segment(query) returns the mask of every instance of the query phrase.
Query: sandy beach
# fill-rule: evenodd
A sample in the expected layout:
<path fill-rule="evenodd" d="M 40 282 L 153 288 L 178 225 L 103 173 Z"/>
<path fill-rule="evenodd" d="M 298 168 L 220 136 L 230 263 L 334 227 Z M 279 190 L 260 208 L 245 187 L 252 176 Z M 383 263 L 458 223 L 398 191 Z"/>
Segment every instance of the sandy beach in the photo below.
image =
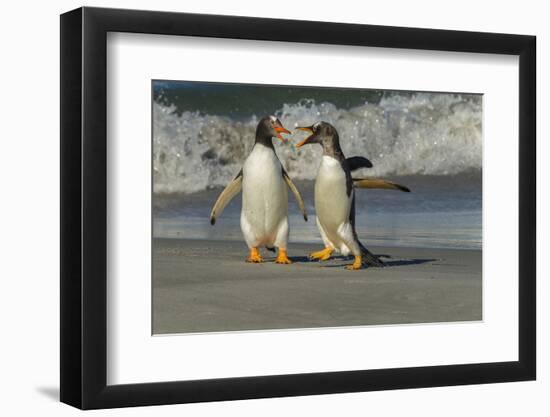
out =
<path fill-rule="evenodd" d="M 368 268 L 358 271 L 348 271 L 342 267 L 350 261 L 341 257 L 322 263 L 308 261 L 307 253 L 321 248 L 318 244 L 291 244 L 288 251 L 294 265 L 279 265 L 274 263 L 274 254 L 264 251 L 265 264 L 248 264 L 244 262 L 248 250 L 243 241 L 225 241 L 155 238 L 153 242 L 153 334 L 329 327 L 482 320 L 482 252 L 478 250 L 465 250 L 393 247 L 369 247 L 374 253 L 388 255 L 386 268 Z"/>

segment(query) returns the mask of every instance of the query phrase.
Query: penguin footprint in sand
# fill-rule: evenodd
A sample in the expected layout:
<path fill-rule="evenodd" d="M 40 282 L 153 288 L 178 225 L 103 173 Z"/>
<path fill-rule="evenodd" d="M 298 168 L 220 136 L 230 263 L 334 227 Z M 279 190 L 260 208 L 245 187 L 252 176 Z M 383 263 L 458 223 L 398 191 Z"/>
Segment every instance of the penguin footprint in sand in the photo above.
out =
<path fill-rule="evenodd" d="M 314 197 L 318 228 L 325 246 L 323 250 L 310 254 L 310 259 L 323 261 L 329 259 L 335 250 L 340 252 L 345 256 L 352 254 L 354 258 L 354 263 L 345 267 L 353 270 L 361 269 L 364 263 L 370 266 L 384 266 L 383 261 L 369 251 L 358 239 L 355 226 L 355 188 L 377 188 L 396 189 L 408 192 L 408 188 L 382 179 L 371 179 L 367 178 L 357 179 L 352 178 L 351 172 L 361 168 L 369 168 L 373 165 L 368 159 L 361 157 L 345 158 L 340 146 L 338 132 L 333 126 L 325 122 L 318 122 L 311 126 L 296 128 L 311 133 L 308 137 L 295 146 L 299 148 L 307 144 L 318 144 L 322 146 L 323 152 L 322 160 L 316 177 Z"/>
<path fill-rule="evenodd" d="M 289 232 L 288 213 L 288 202 L 287 185 L 293 193 L 298 202 L 304 218 L 307 222 L 307 216 L 303 200 L 298 190 L 282 166 L 275 152 L 272 140 L 274 136 L 284 142 L 281 133 L 291 133 L 282 126 L 281 122 L 274 116 L 269 116 L 261 119 L 257 127 L 254 147 L 245 161 L 240 173 L 226 187 L 220 195 L 215 203 L 210 216 L 210 221 L 213 226 L 228 203 L 242 190 L 241 229 L 250 252 L 246 262 L 257 263 L 263 262 L 259 249 L 262 245 L 271 250 L 277 247 L 279 252 L 275 262 L 282 264 L 290 264 L 291 260 L 287 256 L 287 245 Z"/>

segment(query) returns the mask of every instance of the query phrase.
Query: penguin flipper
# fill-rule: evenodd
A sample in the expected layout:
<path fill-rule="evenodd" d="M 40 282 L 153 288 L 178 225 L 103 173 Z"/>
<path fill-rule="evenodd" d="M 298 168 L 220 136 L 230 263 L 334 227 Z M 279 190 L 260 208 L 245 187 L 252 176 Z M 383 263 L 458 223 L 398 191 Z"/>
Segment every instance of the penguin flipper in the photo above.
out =
<path fill-rule="evenodd" d="M 388 189 L 399 190 L 405 192 L 410 192 L 410 189 L 405 186 L 386 180 L 382 179 L 370 178 L 354 178 L 353 183 L 355 188 L 383 189 Z"/>
<path fill-rule="evenodd" d="M 372 168 L 373 166 L 372 162 L 366 158 L 364 157 L 359 156 L 356 156 L 352 157 L 346 158 L 346 161 L 349 168 L 350 172 L 363 168 Z"/>
<path fill-rule="evenodd" d="M 307 213 L 306 211 L 304 202 L 301 195 L 299 191 L 288 175 L 284 169 L 282 171 L 283 178 L 290 189 L 293 193 L 298 203 L 300 209 L 303 215 L 304 220 L 306 221 L 308 220 Z"/>
<path fill-rule="evenodd" d="M 224 209 L 231 200 L 241 191 L 242 187 L 242 169 L 237 176 L 228 184 L 219 196 L 214 205 L 211 212 L 210 217 L 210 223 L 214 225 L 218 216 L 220 216 Z"/>

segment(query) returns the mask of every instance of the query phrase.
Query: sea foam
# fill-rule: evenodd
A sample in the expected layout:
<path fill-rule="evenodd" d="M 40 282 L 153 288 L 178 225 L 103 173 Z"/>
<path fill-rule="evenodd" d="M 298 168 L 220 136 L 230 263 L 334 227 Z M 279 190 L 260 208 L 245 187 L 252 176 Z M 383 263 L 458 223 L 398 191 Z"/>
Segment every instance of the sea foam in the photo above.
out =
<path fill-rule="evenodd" d="M 275 113 L 289 130 L 322 120 L 333 124 L 338 130 L 342 148 L 346 156 L 362 155 L 370 159 L 375 167 L 357 174 L 373 176 L 436 175 L 451 175 L 482 170 L 482 96 L 433 93 L 384 96 L 378 104 L 369 103 L 349 109 L 341 109 L 328 102 L 319 103 L 309 100 L 284 105 Z M 189 112 L 177 113 L 175 107 L 154 102 L 153 107 L 153 161 L 155 193 L 189 193 L 224 185 L 236 175 L 253 146 L 255 129 L 261 115 L 252 115 L 246 120 L 235 120 L 227 117 Z M 292 178 L 306 180 L 315 178 L 322 150 L 317 146 L 307 146 L 297 149 L 292 145 L 305 137 L 306 132 L 296 131 L 290 137 L 289 145 L 274 139 L 277 154 Z"/>

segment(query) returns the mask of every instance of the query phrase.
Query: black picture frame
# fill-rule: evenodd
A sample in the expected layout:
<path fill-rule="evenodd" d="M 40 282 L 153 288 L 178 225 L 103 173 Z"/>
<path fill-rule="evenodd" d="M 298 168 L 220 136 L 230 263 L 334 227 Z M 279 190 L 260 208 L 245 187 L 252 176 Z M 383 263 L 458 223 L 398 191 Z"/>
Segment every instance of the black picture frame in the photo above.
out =
<path fill-rule="evenodd" d="M 536 47 L 536 38 L 532 36 L 288 20 L 95 8 L 84 7 L 61 15 L 61 338 L 61 401 L 82 409 L 90 409 L 336 393 L 532 380 L 536 378 Z M 519 361 L 506 362 L 299 374 L 119 385 L 107 386 L 107 284 L 107 177 L 106 48 L 107 32 L 121 32 L 312 43 L 515 55 L 519 57 L 519 253 L 504 254 L 503 263 L 510 256 L 519 256 Z"/>

